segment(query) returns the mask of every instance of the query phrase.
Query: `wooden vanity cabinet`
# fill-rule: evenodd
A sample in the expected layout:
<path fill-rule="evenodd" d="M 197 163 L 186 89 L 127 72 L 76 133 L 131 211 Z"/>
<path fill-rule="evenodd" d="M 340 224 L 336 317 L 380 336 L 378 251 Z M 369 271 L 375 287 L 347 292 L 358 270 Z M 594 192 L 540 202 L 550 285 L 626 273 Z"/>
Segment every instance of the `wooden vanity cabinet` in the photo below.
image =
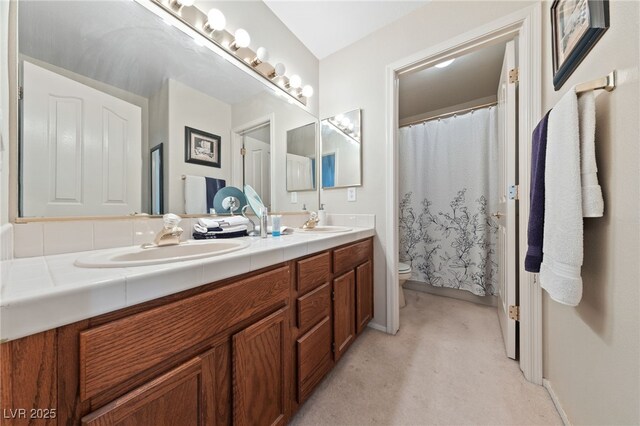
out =
<path fill-rule="evenodd" d="M 284 425 L 333 367 L 371 318 L 373 312 L 372 245 L 369 239 L 248 274 L 199 287 L 16 340 L 0 344 L 0 399 L 3 425 L 240 425 Z M 36 412 L 42 418 L 33 418 L 31 408 Z"/>

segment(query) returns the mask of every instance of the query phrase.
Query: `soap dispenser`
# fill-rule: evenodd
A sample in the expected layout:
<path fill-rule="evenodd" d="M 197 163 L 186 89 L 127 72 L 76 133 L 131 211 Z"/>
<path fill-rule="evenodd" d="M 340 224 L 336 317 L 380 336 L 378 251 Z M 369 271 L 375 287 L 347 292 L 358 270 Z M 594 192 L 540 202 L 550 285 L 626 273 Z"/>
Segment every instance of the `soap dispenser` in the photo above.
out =
<path fill-rule="evenodd" d="M 317 225 L 321 226 L 325 226 L 327 225 L 326 220 L 326 211 L 324 208 L 324 204 L 322 204 L 321 203 L 320 208 L 318 211 L 318 221 Z"/>

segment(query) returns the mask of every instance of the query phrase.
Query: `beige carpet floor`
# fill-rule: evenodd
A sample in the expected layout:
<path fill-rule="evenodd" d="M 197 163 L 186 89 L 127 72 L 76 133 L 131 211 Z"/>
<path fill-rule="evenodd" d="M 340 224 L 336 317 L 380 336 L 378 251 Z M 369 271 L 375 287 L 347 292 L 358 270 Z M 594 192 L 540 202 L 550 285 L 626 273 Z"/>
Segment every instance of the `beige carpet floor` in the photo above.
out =
<path fill-rule="evenodd" d="M 401 310 L 401 327 L 397 335 L 393 336 L 368 328 L 356 342 L 292 420 L 292 425 L 455 425 L 470 424 L 493 425 L 538 425 L 563 424 L 546 390 L 525 380 L 516 361 L 506 358 L 495 308 L 405 289 L 407 307 Z"/>

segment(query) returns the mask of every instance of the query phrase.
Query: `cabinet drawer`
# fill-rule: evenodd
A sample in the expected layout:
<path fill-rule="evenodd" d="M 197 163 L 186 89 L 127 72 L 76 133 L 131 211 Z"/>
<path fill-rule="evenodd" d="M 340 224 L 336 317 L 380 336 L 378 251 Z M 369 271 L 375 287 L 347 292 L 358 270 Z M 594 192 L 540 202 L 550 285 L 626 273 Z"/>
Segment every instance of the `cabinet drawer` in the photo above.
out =
<path fill-rule="evenodd" d="M 149 310 L 80 333 L 80 397 L 84 400 L 123 382 L 192 346 L 224 331 L 230 327 L 255 315 L 285 304 L 289 295 L 290 276 L 289 267 L 282 267 L 275 270 L 227 285 L 195 296 Z"/>
<path fill-rule="evenodd" d="M 323 320 L 307 333 L 297 340 L 298 364 L 298 402 L 301 403 L 308 397 L 315 387 L 322 379 L 331 367 L 331 325 L 329 315 L 323 319 Z"/>
<path fill-rule="evenodd" d="M 299 294 L 303 294 L 315 288 L 320 285 L 330 281 L 331 277 L 331 260 L 330 251 L 322 254 L 305 259 L 297 262 L 297 290 Z"/>
<path fill-rule="evenodd" d="M 297 300 L 297 310 L 298 328 L 303 332 L 316 323 L 324 317 L 329 315 L 331 303 L 330 299 L 331 295 L 331 288 L 330 283 L 326 283 Z"/>
<path fill-rule="evenodd" d="M 372 256 L 372 240 L 367 240 L 334 250 L 333 254 L 334 274 L 340 274 L 355 267 L 364 262 Z"/>

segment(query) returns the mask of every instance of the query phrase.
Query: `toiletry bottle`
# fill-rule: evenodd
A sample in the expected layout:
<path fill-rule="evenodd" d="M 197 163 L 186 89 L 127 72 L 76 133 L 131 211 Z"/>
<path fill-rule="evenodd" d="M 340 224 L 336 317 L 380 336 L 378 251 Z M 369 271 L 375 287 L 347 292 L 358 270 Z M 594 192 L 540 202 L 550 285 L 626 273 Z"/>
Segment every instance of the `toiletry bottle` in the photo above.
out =
<path fill-rule="evenodd" d="M 260 221 L 260 234 L 261 238 L 267 238 L 268 232 L 268 210 L 266 206 L 262 208 L 262 209 Z"/>
<path fill-rule="evenodd" d="M 282 216 L 280 215 L 273 215 L 271 216 L 272 222 L 272 235 L 273 237 L 277 237 L 281 235 L 281 220 Z"/>
<path fill-rule="evenodd" d="M 322 204 L 321 203 L 320 208 L 318 211 L 318 220 L 319 220 L 317 224 L 319 226 L 325 226 L 327 225 L 326 220 L 326 211 L 324 208 L 324 204 Z"/>

